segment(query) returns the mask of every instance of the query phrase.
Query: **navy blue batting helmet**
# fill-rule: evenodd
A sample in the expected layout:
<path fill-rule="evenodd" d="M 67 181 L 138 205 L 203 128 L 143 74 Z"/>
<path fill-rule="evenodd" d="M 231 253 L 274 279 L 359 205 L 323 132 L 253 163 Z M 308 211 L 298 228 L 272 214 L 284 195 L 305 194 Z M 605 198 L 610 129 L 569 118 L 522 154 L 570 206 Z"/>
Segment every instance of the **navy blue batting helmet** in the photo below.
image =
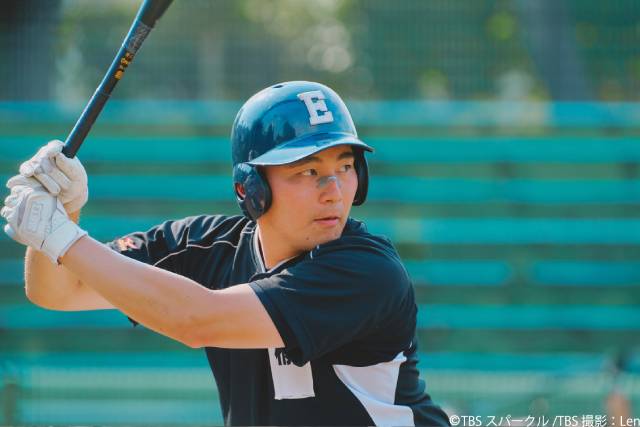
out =
<path fill-rule="evenodd" d="M 359 184 L 352 204 L 359 205 L 365 202 L 368 186 L 368 167 L 363 151 L 374 151 L 371 147 L 359 140 L 350 113 L 338 94 L 326 86 L 315 82 L 295 81 L 276 84 L 257 93 L 244 104 L 236 116 L 231 133 L 233 172 L 233 179 L 237 200 L 244 214 L 255 220 L 267 211 L 271 203 L 271 190 L 260 166 L 288 164 L 330 147 L 341 145 L 352 145 L 355 157 L 354 164 Z M 237 184 L 241 184 L 245 192 L 244 196 L 238 192 Z"/>

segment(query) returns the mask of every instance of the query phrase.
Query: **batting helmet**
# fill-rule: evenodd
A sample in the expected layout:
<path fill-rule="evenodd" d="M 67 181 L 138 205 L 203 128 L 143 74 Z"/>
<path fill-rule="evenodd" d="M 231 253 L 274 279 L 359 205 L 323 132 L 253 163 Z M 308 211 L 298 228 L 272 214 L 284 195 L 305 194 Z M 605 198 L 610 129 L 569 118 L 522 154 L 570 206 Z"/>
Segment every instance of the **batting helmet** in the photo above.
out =
<path fill-rule="evenodd" d="M 358 139 L 356 130 L 347 107 L 338 95 L 331 89 L 319 83 L 299 81 L 281 83 L 262 90 L 249 99 L 242 107 L 235 118 L 231 134 L 234 188 L 239 205 L 245 215 L 255 220 L 267 211 L 271 203 L 271 190 L 260 166 L 281 165 L 296 161 L 330 147 L 341 145 L 352 145 L 355 157 L 354 164 L 359 184 L 352 204 L 359 205 L 365 202 L 368 185 L 368 167 L 363 151 L 374 151 L 371 147 Z M 241 184 L 245 192 L 244 196 L 238 192 L 237 184 Z"/>

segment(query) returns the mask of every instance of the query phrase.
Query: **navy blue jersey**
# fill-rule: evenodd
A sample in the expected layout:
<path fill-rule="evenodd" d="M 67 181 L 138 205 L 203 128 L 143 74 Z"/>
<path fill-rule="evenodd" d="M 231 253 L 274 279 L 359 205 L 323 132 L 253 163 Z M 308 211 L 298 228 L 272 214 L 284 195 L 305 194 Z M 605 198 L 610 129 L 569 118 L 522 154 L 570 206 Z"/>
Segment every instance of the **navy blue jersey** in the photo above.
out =
<path fill-rule="evenodd" d="M 112 248 L 127 256 L 187 277 L 210 289 L 221 289 L 247 282 L 260 299 L 284 341 L 284 348 L 240 350 L 207 347 L 206 353 L 219 390 L 220 400 L 226 425 L 448 425 L 447 415 L 432 402 L 417 368 L 416 307 L 412 285 L 395 249 L 387 238 L 370 234 L 363 223 L 349 218 L 340 238 L 317 246 L 268 270 L 264 266 L 255 222 L 241 216 L 192 216 L 178 221 L 168 221 L 146 232 L 134 233 L 109 243 Z"/>

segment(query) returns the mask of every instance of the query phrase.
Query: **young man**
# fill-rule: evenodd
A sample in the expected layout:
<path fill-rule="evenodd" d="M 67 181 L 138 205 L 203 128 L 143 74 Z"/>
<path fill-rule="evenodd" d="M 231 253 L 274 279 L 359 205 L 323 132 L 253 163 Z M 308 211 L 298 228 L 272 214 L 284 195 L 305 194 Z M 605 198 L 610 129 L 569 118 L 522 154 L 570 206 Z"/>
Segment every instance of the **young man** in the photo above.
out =
<path fill-rule="evenodd" d="M 105 245 L 92 239 L 72 221 L 87 198 L 86 173 L 77 158 L 65 159 L 59 141 L 51 142 L 20 167 L 20 174 L 8 181 L 11 192 L 2 211 L 8 235 L 27 246 L 25 282 L 28 299 L 44 308 L 63 310 L 119 309 L 134 321 L 194 348 L 204 347 L 218 386 L 225 425 L 448 425 L 447 415 L 431 401 L 417 370 L 416 309 L 413 288 L 397 253 L 388 238 L 369 234 L 364 224 L 348 217 L 352 205 L 363 204 L 367 194 L 368 174 L 364 152 L 373 150 L 358 138 L 348 110 L 337 94 L 325 85 L 308 82 L 287 82 L 265 89 L 248 100 L 237 115 L 231 132 L 234 188 L 244 216 L 203 215 L 163 223 L 146 232 L 137 232 Z"/>

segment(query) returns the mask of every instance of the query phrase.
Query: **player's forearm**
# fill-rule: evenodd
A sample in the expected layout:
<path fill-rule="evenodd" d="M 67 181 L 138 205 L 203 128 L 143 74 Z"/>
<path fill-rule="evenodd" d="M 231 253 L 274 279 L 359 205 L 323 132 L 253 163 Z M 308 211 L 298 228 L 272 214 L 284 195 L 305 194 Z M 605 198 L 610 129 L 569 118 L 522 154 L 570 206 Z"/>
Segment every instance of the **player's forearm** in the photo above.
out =
<path fill-rule="evenodd" d="M 25 292 L 30 301 L 42 307 L 57 310 L 63 310 L 67 309 L 69 301 L 82 285 L 77 277 L 63 266 L 54 264 L 46 255 L 34 249 L 27 247 L 25 258 Z M 77 224 L 80 213 L 76 212 L 69 216 Z"/>
<path fill-rule="evenodd" d="M 76 242 L 61 259 L 61 263 L 76 274 L 79 278 L 122 312 L 149 328 L 178 341 L 191 346 L 189 337 L 194 320 L 198 318 L 198 313 L 210 311 L 212 292 L 187 278 L 128 258 L 89 237 L 85 236 Z"/>

